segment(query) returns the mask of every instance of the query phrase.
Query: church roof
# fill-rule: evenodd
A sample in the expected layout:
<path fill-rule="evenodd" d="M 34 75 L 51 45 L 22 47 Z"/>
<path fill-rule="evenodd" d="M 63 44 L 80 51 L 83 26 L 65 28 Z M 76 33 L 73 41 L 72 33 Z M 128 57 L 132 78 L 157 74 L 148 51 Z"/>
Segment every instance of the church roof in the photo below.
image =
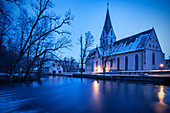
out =
<path fill-rule="evenodd" d="M 104 30 L 106 31 L 107 35 L 112 27 L 111 21 L 109 13 L 109 9 L 107 7 L 107 12 L 104 26 Z"/>
<path fill-rule="evenodd" d="M 139 33 L 135 35 L 133 35 L 129 37 L 119 40 L 113 43 L 112 48 L 112 53 L 111 55 L 121 54 L 124 53 L 136 51 L 140 50 L 144 50 L 147 42 L 149 39 L 151 35 L 152 31 L 154 31 L 154 29 L 149 29 L 149 30 Z M 88 57 L 88 58 L 92 57 L 97 52 L 94 52 L 96 49 L 96 48 L 92 50 L 91 51 Z M 98 51 L 100 56 L 102 56 L 101 48 L 97 48 L 97 51 Z M 106 54 L 105 56 L 107 56 Z"/>
<path fill-rule="evenodd" d="M 129 37 L 116 41 L 113 45 L 113 47 L 119 47 L 121 45 L 125 45 L 123 46 L 127 48 L 129 46 L 131 47 L 127 49 L 131 49 L 129 50 L 133 49 L 137 50 L 140 49 L 144 49 L 146 43 L 151 34 L 151 32 L 155 29 L 149 29 L 149 30 L 139 33 L 135 35 L 133 35 Z"/>

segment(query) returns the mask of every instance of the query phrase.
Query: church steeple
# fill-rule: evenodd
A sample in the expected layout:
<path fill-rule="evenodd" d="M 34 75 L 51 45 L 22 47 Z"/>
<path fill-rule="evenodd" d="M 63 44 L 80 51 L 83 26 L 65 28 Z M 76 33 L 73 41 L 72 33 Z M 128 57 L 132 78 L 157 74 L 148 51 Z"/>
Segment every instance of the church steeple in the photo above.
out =
<path fill-rule="evenodd" d="M 112 25 L 109 13 L 109 3 L 107 3 L 107 8 L 106 17 L 103 29 L 102 34 L 100 40 L 100 46 L 107 45 L 109 45 L 115 42 L 116 41 L 116 37 L 112 27 Z"/>

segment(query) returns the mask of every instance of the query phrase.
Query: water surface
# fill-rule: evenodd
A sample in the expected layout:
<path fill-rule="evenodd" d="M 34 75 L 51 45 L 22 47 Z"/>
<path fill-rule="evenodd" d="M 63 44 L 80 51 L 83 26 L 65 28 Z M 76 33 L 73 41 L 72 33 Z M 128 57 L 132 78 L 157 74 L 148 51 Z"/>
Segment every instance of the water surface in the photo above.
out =
<path fill-rule="evenodd" d="M 170 86 L 149 84 L 138 82 L 129 82 L 100 80 L 79 78 L 62 77 L 54 76 L 56 77 L 51 77 L 43 79 L 39 81 L 20 83 L 12 83 L 4 84 L 0 86 L 0 113 L 9 112 L 9 113 L 14 112 L 14 113 L 18 112 L 39 113 L 45 112 L 50 113 L 93 113 L 153 113 L 170 113 Z"/>

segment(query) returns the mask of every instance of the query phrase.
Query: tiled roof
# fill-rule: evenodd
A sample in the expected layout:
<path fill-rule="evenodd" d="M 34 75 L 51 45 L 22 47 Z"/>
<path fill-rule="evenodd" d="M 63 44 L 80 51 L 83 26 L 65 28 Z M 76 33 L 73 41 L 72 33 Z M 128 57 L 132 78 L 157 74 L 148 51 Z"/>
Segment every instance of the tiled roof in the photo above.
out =
<path fill-rule="evenodd" d="M 114 53 L 121 52 L 126 52 L 139 50 L 144 49 L 144 48 L 146 44 L 148 39 L 150 38 L 151 34 L 151 32 L 155 29 L 151 29 L 146 31 L 145 31 L 129 37 L 119 40 L 113 43 Z"/>

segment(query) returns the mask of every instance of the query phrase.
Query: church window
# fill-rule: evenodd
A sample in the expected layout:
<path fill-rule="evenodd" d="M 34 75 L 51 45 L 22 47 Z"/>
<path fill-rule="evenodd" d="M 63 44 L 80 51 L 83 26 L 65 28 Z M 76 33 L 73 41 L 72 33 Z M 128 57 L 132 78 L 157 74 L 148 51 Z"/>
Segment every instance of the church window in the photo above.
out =
<path fill-rule="evenodd" d="M 151 38 L 150 39 L 151 41 Z"/>
<path fill-rule="evenodd" d="M 111 42 L 112 44 L 112 40 L 111 38 Z"/>
<path fill-rule="evenodd" d="M 98 61 L 96 61 L 96 71 L 98 71 Z"/>
<path fill-rule="evenodd" d="M 113 59 L 111 59 L 110 62 L 110 67 L 111 69 L 113 65 L 112 62 L 113 64 Z"/>
<path fill-rule="evenodd" d="M 111 30 L 111 36 L 112 34 L 113 30 L 112 32 Z"/>
<path fill-rule="evenodd" d="M 120 68 L 120 58 L 118 56 L 117 61 L 117 69 L 119 72 Z"/>
<path fill-rule="evenodd" d="M 152 65 L 155 65 L 155 53 L 153 51 L 152 56 Z"/>
<path fill-rule="evenodd" d="M 135 57 L 135 70 L 138 70 L 138 62 L 139 64 L 138 58 L 138 54 L 136 54 Z"/>
<path fill-rule="evenodd" d="M 153 47 L 154 49 L 154 44 Z"/>
<path fill-rule="evenodd" d="M 104 39 L 103 41 L 103 45 L 105 43 Z"/>
<path fill-rule="evenodd" d="M 150 47 L 151 47 L 150 43 L 149 46 Z"/>
<path fill-rule="evenodd" d="M 128 57 L 126 55 L 125 60 L 125 70 L 128 70 Z"/>

